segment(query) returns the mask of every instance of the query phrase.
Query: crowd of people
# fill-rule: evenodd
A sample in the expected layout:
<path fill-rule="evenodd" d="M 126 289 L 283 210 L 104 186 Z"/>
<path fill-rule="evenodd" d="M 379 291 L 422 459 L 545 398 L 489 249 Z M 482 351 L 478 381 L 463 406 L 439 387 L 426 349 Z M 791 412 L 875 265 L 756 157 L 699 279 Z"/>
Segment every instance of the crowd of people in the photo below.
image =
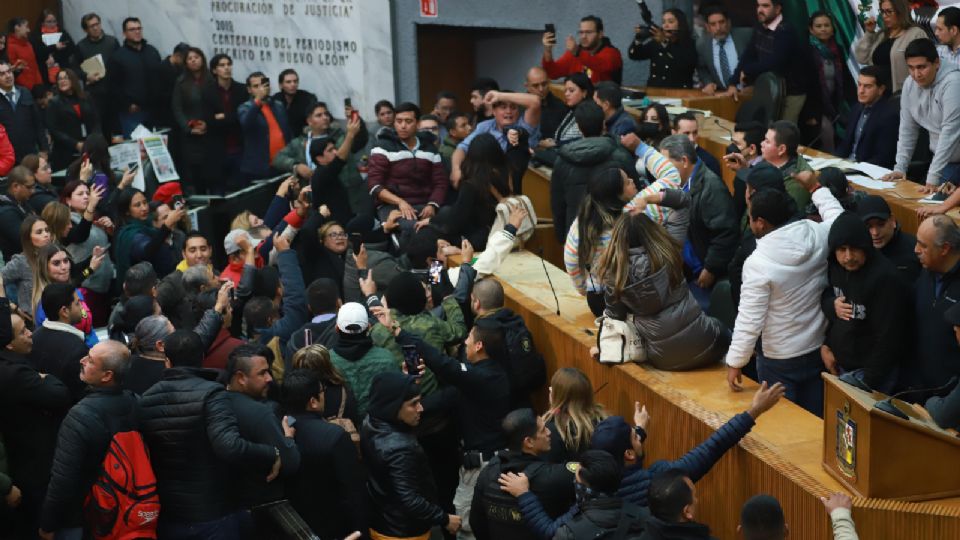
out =
<path fill-rule="evenodd" d="M 341 119 L 288 68 L 279 73 L 275 95 L 262 71 L 234 81 L 232 58 L 180 43 L 166 59 L 144 39 L 150 20 L 127 17 L 121 40 L 104 33 L 100 15 L 83 15 L 84 38 L 76 43 L 48 10 L 33 33 L 26 18 L 11 19 L 0 53 L 0 230 L 0 497 L 0 538 L 80 539 L 129 533 L 162 538 L 480 538 L 710 538 L 710 527 L 697 521 L 697 482 L 783 397 L 822 417 L 824 370 L 862 388 L 898 393 L 925 406 L 942 427 L 960 427 L 960 279 L 960 227 L 942 213 L 958 203 L 960 115 L 960 8 L 945 8 L 935 22 L 940 47 L 911 19 L 904 0 L 881 0 L 882 31 L 871 18 L 854 50 L 861 69 L 855 87 L 829 13 L 814 13 L 804 34 L 784 20 L 781 0 L 756 0 L 757 26 L 733 29 L 723 6 L 703 3 L 703 37 L 680 9 L 638 27 L 627 57 L 650 62 L 649 87 L 694 87 L 735 98 L 764 73 L 785 81 L 785 111 L 773 123 L 739 122 L 721 161 L 698 146 L 699 116 L 651 104 L 635 119 L 623 106 L 621 53 L 604 34 L 602 18 L 586 15 L 555 58 L 556 30 L 544 32 L 542 63 L 527 70 L 522 91 L 508 91 L 490 77 L 474 81 L 469 106 L 443 90 L 432 104 L 377 102 L 369 126 L 346 98 Z M 644 443 L 658 423 L 639 402 L 630 421 L 596 403 L 594 385 L 582 370 L 562 366 L 551 374 L 523 318 L 506 307 L 503 286 L 491 275 L 536 225 L 521 182 L 530 161 L 552 168 L 550 200 L 554 233 L 571 280 L 593 314 L 631 326 L 651 367 L 674 371 L 724 365 L 730 391 L 742 391 L 744 374 L 761 383 L 750 406 L 677 461 L 644 462 Z M 840 169 L 813 170 L 797 149 L 813 139 L 843 157 L 893 168 L 889 179 L 921 178 L 920 191 L 944 193 L 942 203 L 923 207 L 916 238 L 901 230 L 885 199 L 855 192 Z M 234 217 L 222 242 L 227 261 L 217 268 L 211 234 L 190 227 L 186 196 L 227 193 L 273 175 L 285 175 L 262 217 L 247 209 Z M 144 190 L 132 186 L 138 170 L 112 168 L 108 149 L 141 126 L 165 129 L 181 181 L 160 183 L 148 160 L 143 162 Z M 743 505 L 738 531 L 746 538 L 785 538 L 789 529 L 777 499 L 759 494 Z M 855 538 L 849 496 L 823 498 L 837 539 Z M 534 393 L 548 385 L 548 407 L 538 415 Z M 104 69 L 87 72 L 79 66 L 99 54 Z M 727 303 L 737 311 L 734 322 L 713 315 Z M 720 177 L 726 168 L 736 173 L 732 193 Z M 562 99 L 551 93 L 551 79 L 562 82 Z M 60 41 L 50 46 L 40 36 L 59 32 Z"/>

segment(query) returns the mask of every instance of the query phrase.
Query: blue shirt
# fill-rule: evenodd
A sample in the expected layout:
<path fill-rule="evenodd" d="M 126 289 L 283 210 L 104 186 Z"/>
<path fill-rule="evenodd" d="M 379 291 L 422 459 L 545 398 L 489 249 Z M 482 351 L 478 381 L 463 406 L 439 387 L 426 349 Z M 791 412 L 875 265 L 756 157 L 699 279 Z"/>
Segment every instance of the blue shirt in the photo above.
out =
<path fill-rule="evenodd" d="M 507 148 L 508 142 L 505 132 L 506 128 L 501 130 L 497 128 L 495 118 L 482 121 L 478 124 L 471 134 L 457 145 L 457 148 L 465 152 L 467 151 L 472 141 L 478 134 L 485 133 L 491 133 L 505 152 Z M 535 127 L 530 126 L 521 115 L 516 123 L 508 127 L 514 127 L 521 128 L 527 131 L 529 135 L 528 140 L 530 148 L 534 148 L 538 145 L 540 137 L 539 126 Z"/>

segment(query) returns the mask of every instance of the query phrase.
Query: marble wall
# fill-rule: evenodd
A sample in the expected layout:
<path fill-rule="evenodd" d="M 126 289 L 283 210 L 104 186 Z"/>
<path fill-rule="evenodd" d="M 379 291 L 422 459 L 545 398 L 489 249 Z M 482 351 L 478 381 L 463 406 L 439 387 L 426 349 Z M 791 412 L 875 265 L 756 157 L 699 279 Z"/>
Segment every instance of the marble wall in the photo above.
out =
<path fill-rule="evenodd" d="M 100 15 L 106 32 L 122 40 L 121 23 L 126 16 L 138 16 L 142 22 L 146 41 L 156 47 L 165 58 L 177 43 L 184 42 L 201 47 L 210 56 L 223 51 L 234 59 L 234 78 L 242 82 L 252 71 L 263 71 L 270 79 L 273 92 L 279 91 L 277 77 L 281 70 L 291 67 L 298 71 L 301 88 L 312 92 L 328 103 L 335 117 L 342 117 L 343 98 L 351 97 L 353 105 L 363 111 L 371 111 L 377 98 L 394 98 L 394 67 L 389 0 L 162 0 L 63 0 L 64 20 L 68 31 L 79 40 L 84 34 L 79 25 L 81 15 L 93 11 Z"/>

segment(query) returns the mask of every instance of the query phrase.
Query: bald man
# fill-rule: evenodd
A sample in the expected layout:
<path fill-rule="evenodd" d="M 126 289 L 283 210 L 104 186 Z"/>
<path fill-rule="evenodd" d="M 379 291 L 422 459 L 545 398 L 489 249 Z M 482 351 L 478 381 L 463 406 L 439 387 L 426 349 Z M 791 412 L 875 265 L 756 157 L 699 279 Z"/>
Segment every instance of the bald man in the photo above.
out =
<path fill-rule="evenodd" d="M 527 73 L 524 85 L 528 93 L 539 96 L 541 100 L 541 112 L 540 129 L 543 138 L 552 138 L 567 111 L 563 102 L 550 91 L 550 80 L 545 70 L 539 66 L 533 66 Z"/>

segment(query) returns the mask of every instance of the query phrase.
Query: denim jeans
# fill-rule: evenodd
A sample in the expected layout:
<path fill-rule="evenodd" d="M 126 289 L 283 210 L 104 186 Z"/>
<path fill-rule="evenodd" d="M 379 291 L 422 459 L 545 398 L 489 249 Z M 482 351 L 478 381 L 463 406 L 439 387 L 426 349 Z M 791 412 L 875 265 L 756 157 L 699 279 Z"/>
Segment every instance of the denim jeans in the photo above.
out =
<path fill-rule="evenodd" d="M 234 540 L 246 537 L 241 531 L 241 524 L 245 522 L 246 512 L 236 512 L 211 521 L 190 523 L 166 521 L 161 517 L 158 529 L 158 537 L 170 540 Z"/>
<path fill-rule="evenodd" d="M 759 382 L 766 381 L 770 386 L 780 381 L 786 388 L 786 398 L 819 417 L 823 416 L 823 405 L 824 393 L 823 382 L 820 375 L 824 368 L 819 348 L 815 350 L 797 357 L 786 359 L 769 359 L 764 356 L 761 349 L 757 351 L 757 369 Z"/>

